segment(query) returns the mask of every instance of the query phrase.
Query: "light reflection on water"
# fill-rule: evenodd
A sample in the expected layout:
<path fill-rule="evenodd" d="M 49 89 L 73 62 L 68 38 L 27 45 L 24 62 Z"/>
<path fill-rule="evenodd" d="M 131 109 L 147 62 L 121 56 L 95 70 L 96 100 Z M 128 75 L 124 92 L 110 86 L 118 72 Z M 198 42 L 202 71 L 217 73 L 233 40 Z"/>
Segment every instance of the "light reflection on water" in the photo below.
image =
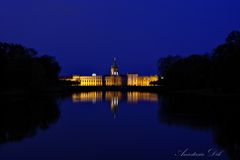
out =
<path fill-rule="evenodd" d="M 127 100 L 128 103 L 132 104 L 136 104 L 140 102 L 152 102 L 157 103 L 158 101 L 158 94 L 149 92 L 128 92 L 112 91 L 109 91 L 105 92 L 81 92 L 72 94 L 72 102 L 74 103 L 78 103 L 89 102 L 94 104 L 98 102 L 102 102 L 104 100 L 111 103 L 111 110 L 113 114 L 114 119 L 118 118 L 117 117 L 117 113 L 120 101 Z"/>
<path fill-rule="evenodd" d="M 83 102 L 90 102 L 94 103 L 104 101 L 102 100 L 111 101 L 119 101 L 123 99 L 127 99 L 127 102 L 130 103 L 136 103 L 144 101 L 151 102 L 158 102 L 158 96 L 156 93 L 144 92 L 128 92 L 124 93 L 119 91 L 119 92 L 112 91 L 109 91 L 105 92 L 81 92 L 72 94 L 72 100 L 74 103 Z"/>
<path fill-rule="evenodd" d="M 101 92 L 94 91 L 96 92 L 81 92 L 72 94 L 72 102 L 75 103 L 90 102 L 94 104 L 98 102 L 101 102 L 105 100 L 105 101 L 110 102 L 111 106 L 111 110 L 113 114 L 114 119 L 116 119 L 117 115 L 118 108 L 119 106 L 119 102 L 123 100 L 127 100 L 128 103 L 133 104 L 133 103 L 136 104 L 140 102 L 152 102 L 157 103 L 158 101 L 158 94 L 149 92 L 129 92 L 111 91 Z"/>
<path fill-rule="evenodd" d="M 91 160 L 100 159 L 118 159 L 120 160 L 128 158 L 142 160 L 174 159 L 173 155 L 179 150 L 183 150 L 187 148 L 192 151 L 201 152 L 213 148 L 221 151 L 223 149 L 225 154 L 218 159 L 225 160 L 227 154 L 231 159 L 238 160 L 239 156 L 239 133 L 238 129 L 239 115 L 240 114 L 237 110 L 239 102 L 237 97 L 207 97 L 184 95 L 160 95 L 156 93 L 146 92 L 112 92 L 114 91 L 100 92 L 95 92 L 83 92 L 75 93 L 61 97 L 57 96 L 17 97 L 2 98 L 0 102 L 0 147 L 0 155 L 1 160 L 14 160 L 18 158 L 29 160 L 36 159 L 51 159 L 50 157 L 61 160 L 69 157 L 74 154 L 77 159 L 87 159 Z M 40 148 L 39 153 L 42 154 L 37 154 L 35 148 Z M 36 152 L 29 158 L 29 152 Z M 13 141 L 18 143 L 8 143 Z M 10 154 L 14 156 L 9 158 Z M 39 132 L 43 130 L 47 132 Z"/>

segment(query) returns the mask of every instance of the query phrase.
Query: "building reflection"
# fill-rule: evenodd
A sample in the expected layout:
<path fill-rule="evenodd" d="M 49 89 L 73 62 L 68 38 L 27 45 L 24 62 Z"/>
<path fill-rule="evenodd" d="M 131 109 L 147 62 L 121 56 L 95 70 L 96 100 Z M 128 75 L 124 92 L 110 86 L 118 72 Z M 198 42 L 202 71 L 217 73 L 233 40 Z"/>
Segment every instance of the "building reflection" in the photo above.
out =
<path fill-rule="evenodd" d="M 158 102 L 158 95 L 154 93 L 146 92 L 128 92 L 127 94 L 128 102 L 131 103 L 137 103 L 141 101 L 157 102 Z"/>
<path fill-rule="evenodd" d="M 118 104 L 118 101 L 127 100 L 128 103 L 136 103 L 144 101 L 149 102 L 158 102 L 158 96 L 156 93 L 146 92 L 129 92 L 111 91 L 104 92 L 98 91 L 100 92 L 81 92 L 72 94 L 72 100 L 74 103 L 81 102 L 90 102 L 94 103 L 97 102 L 101 102 L 104 98 L 104 100 L 112 102 L 112 100 L 114 104 Z"/>
<path fill-rule="evenodd" d="M 72 100 L 74 103 L 79 102 L 89 102 L 96 103 L 98 101 L 102 101 L 102 94 L 103 96 L 102 92 L 82 92 L 80 93 L 76 93 L 72 94 Z"/>
<path fill-rule="evenodd" d="M 11 96 L 4 96 L 0 97 L 0 145 L 11 142 L 16 142 L 24 140 L 24 139 L 36 136 L 40 132 L 49 129 L 52 125 L 56 123 L 60 117 L 60 111 L 58 105 L 58 100 L 59 96 L 49 95 L 43 95 L 39 94 L 37 95 Z"/>
<path fill-rule="evenodd" d="M 118 117 L 117 116 L 117 112 L 119 108 L 119 105 L 121 101 L 126 101 L 129 103 L 136 103 L 145 101 L 148 102 L 158 102 L 158 96 L 156 93 L 146 92 L 129 92 L 111 91 L 108 91 L 104 92 L 81 92 L 72 94 L 72 102 L 76 103 L 85 102 L 95 103 L 100 102 L 104 100 L 110 103 L 111 109 L 113 113 L 114 118 Z"/>
<path fill-rule="evenodd" d="M 105 94 L 105 100 L 110 102 L 111 106 L 111 110 L 113 114 L 114 119 L 116 119 L 117 115 L 118 108 L 119 104 L 119 100 L 120 102 L 123 98 L 123 93 L 118 91 L 107 91 Z"/>

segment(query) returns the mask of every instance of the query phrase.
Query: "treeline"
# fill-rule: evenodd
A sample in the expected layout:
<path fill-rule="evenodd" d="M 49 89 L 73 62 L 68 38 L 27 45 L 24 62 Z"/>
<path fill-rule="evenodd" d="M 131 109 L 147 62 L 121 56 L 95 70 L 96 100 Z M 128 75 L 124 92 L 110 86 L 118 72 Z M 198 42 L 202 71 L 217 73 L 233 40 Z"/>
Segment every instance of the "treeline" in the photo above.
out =
<path fill-rule="evenodd" d="M 0 145 L 11 142 L 17 142 L 29 137 L 34 137 L 39 131 L 43 131 L 49 129 L 52 125 L 56 123 L 60 117 L 60 110 L 58 106 L 57 99 L 62 97 L 57 96 L 43 95 L 29 95 L 25 96 L 1 96 L 0 99 Z"/>
<path fill-rule="evenodd" d="M 175 56 L 170 56 L 160 59 L 158 64 L 160 75 L 164 76 L 164 80 L 159 81 L 160 84 L 163 84 L 170 88 L 177 89 L 197 89 L 210 88 L 219 91 L 239 91 L 240 87 L 240 31 L 234 31 L 229 34 L 224 43 L 218 46 L 213 50 L 211 54 L 199 55 L 191 55 L 187 57 Z"/>
<path fill-rule="evenodd" d="M 0 41 L 0 91 L 13 90 L 21 90 L 38 89 L 42 89 L 54 85 L 58 80 L 58 75 L 60 71 L 60 66 L 54 57 L 49 56 L 45 55 L 41 56 L 37 56 L 37 52 L 35 50 L 23 47 L 23 46 L 17 44 L 1 43 Z"/>

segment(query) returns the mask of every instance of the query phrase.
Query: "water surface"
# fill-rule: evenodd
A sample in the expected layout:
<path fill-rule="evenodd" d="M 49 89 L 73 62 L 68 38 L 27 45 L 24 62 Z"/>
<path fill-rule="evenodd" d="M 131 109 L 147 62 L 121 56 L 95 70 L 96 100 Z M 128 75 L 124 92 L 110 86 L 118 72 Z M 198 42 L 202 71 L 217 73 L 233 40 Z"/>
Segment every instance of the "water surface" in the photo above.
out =
<path fill-rule="evenodd" d="M 233 124 L 236 120 L 229 121 L 229 117 L 224 117 L 223 124 L 221 112 L 214 111 L 213 109 L 216 104 L 207 99 L 178 96 L 165 96 L 154 93 L 144 92 L 79 92 L 64 97 L 48 96 L 8 98 L 2 98 L 0 112 L 0 159 L 3 160 L 46 160 L 50 159 L 65 160 L 99 160 L 158 160 L 163 159 L 167 160 L 184 159 L 217 159 L 226 160 L 230 158 L 237 159 L 239 155 L 239 143 L 237 134 L 232 126 L 227 123 Z"/>

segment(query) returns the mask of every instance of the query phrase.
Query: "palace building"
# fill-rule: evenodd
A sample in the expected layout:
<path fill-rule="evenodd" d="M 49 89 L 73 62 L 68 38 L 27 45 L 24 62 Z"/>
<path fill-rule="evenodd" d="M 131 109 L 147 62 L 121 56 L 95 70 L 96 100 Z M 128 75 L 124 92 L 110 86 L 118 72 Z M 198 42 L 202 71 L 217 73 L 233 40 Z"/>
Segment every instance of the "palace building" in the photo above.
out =
<path fill-rule="evenodd" d="M 70 77 L 65 77 L 60 79 L 63 80 L 75 82 L 78 82 L 78 85 L 81 86 L 103 86 L 103 82 L 102 78 L 103 80 L 102 76 L 99 76 L 95 74 L 92 74 L 92 76 L 86 76 L 74 75 Z"/>
<path fill-rule="evenodd" d="M 92 74 L 92 76 L 73 75 L 74 76 L 61 78 L 59 79 L 63 80 L 77 82 L 77 85 L 80 86 L 149 86 L 153 85 L 150 83 L 158 80 L 158 76 L 157 75 L 147 76 L 139 76 L 138 74 L 134 74 L 120 75 L 119 72 L 119 68 L 117 64 L 116 58 L 114 58 L 113 64 L 112 64 L 110 72 L 110 75 L 101 76 L 101 75 Z"/>
<path fill-rule="evenodd" d="M 137 74 L 127 74 L 127 85 L 130 86 L 151 86 L 151 82 L 158 81 L 158 77 L 157 75 L 149 76 L 140 76 Z"/>
<path fill-rule="evenodd" d="M 114 58 L 114 61 L 112 67 L 111 65 L 111 70 L 110 75 L 108 75 L 104 77 L 105 85 L 106 86 L 123 86 L 127 83 L 125 83 L 126 76 L 120 75 L 119 74 L 119 70 L 116 60 L 116 58 Z"/>
<path fill-rule="evenodd" d="M 94 74 L 91 76 L 80 76 L 80 85 L 83 86 L 102 86 L 103 84 L 102 80 L 102 76 L 98 76 Z"/>

